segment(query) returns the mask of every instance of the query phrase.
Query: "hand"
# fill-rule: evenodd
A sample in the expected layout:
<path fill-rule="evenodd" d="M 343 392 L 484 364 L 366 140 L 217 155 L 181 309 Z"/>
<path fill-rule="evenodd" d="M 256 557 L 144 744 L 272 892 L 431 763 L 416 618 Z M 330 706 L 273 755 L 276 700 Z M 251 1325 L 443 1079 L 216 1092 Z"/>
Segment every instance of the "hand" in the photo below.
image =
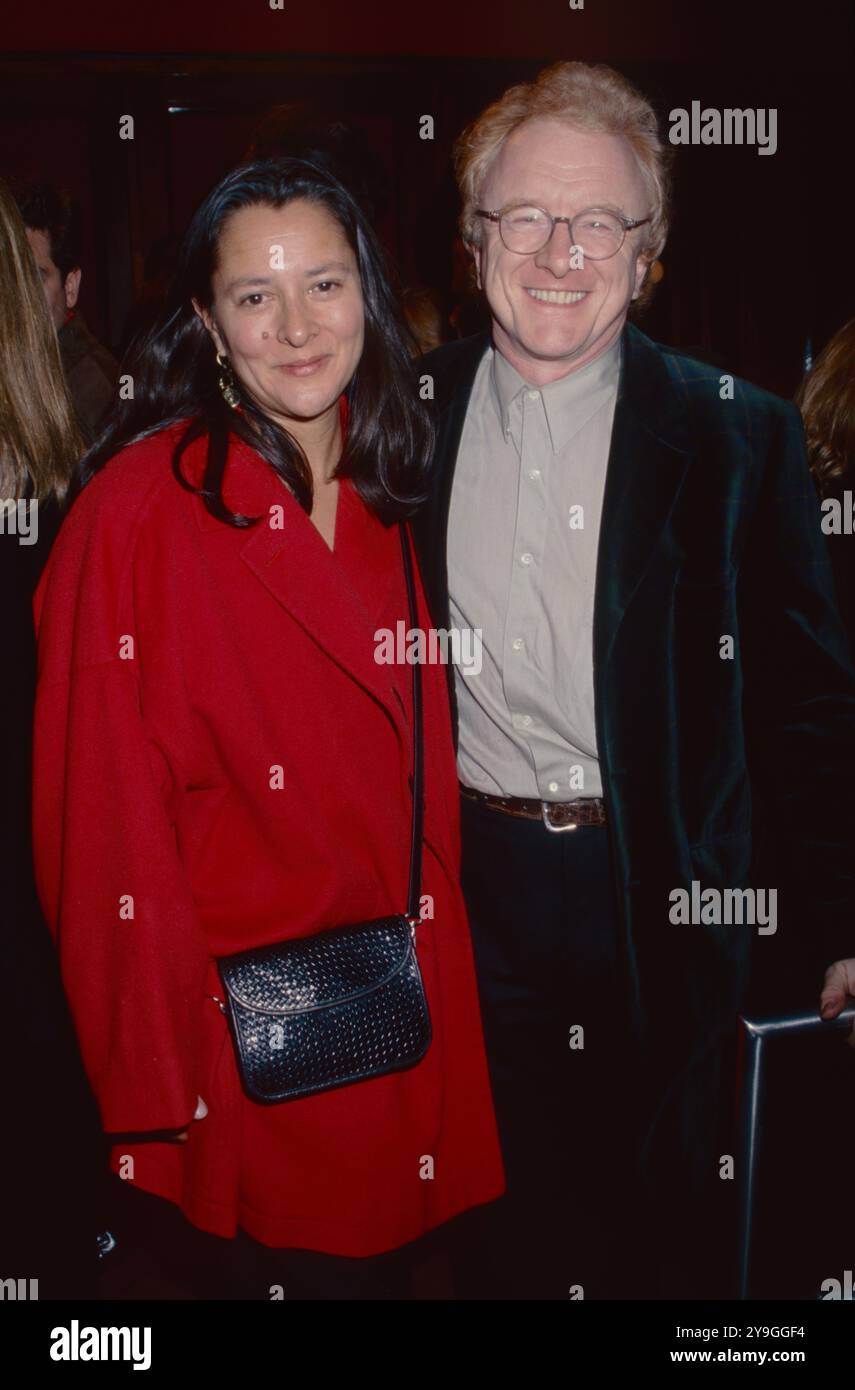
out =
<path fill-rule="evenodd" d="M 208 1113 L 208 1109 L 202 1097 L 197 1096 L 198 1104 L 193 1119 L 197 1121 L 205 1117 Z M 175 1136 L 175 1142 L 186 1142 L 189 1137 L 189 1130 L 184 1130 Z M 855 961 L 850 963 L 855 967 Z"/>
<path fill-rule="evenodd" d="M 838 1016 L 855 995 L 855 957 L 834 962 L 827 970 L 820 999 L 820 1013 L 822 1018 L 830 1020 Z M 855 1048 L 855 1024 L 846 1039 L 849 1046 Z"/>

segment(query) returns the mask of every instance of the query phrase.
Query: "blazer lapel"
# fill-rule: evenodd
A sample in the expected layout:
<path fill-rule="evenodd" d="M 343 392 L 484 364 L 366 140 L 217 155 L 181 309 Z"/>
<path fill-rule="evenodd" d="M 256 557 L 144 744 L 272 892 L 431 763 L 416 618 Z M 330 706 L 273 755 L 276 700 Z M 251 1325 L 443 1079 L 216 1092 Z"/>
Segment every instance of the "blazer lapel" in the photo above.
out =
<path fill-rule="evenodd" d="M 414 533 L 420 544 L 422 571 L 433 616 L 439 627 L 448 628 L 450 624 L 447 571 L 447 534 L 453 479 L 460 442 L 471 393 L 478 367 L 490 344 L 490 332 L 484 332 L 454 345 L 455 350 L 451 363 L 437 374 L 435 386 L 438 409 L 436 441 L 433 460 L 433 479 L 429 498 L 414 523 Z"/>
<path fill-rule="evenodd" d="M 440 490 L 443 523 L 447 522 L 455 465 L 466 414 L 476 374 L 481 361 L 490 346 L 490 333 L 484 332 L 462 342 L 460 346 L 460 354 L 455 364 L 453 378 L 440 382 L 440 408 L 436 454 L 442 471 L 442 483 Z"/>
<path fill-rule="evenodd" d="M 594 667 L 599 683 L 604 675 L 621 622 L 659 543 L 692 456 L 685 404 L 674 388 L 657 347 L 630 324 L 625 331 L 623 363 L 605 483 L 598 550 L 593 627 Z"/>

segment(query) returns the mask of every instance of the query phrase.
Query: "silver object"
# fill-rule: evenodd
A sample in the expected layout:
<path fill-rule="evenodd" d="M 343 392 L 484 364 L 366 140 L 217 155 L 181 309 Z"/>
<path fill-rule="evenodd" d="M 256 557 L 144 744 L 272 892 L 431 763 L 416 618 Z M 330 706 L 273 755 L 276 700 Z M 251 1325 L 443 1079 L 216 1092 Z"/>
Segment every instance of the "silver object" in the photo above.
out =
<path fill-rule="evenodd" d="M 547 829 L 554 833 L 559 833 L 569 830 L 574 830 L 578 828 L 578 824 L 574 822 L 570 822 L 564 825 L 556 825 L 552 823 L 548 817 L 548 808 L 553 804 L 547 801 L 541 801 L 542 813 L 542 819 Z"/>
<path fill-rule="evenodd" d="M 759 1019 L 739 1018 L 744 1046 L 744 1065 L 740 1093 L 740 1170 L 739 1255 L 739 1298 L 746 1301 L 750 1284 L 756 1171 L 761 1148 L 761 1120 L 765 1091 L 766 1072 L 763 1064 L 766 1044 L 769 1038 L 782 1034 L 815 1033 L 821 1030 L 847 1031 L 855 1020 L 855 1006 L 848 1006 L 833 1020 L 821 1019 L 818 1010 L 770 1016 Z"/>
<path fill-rule="evenodd" d="M 105 1230 L 97 1235 L 96 1239 L 97 1247 L 97 1255 L 98 1259 L 103 1259 L 117 1248 L 118 1242 L 114 1234 L 110 1230 Z"/>

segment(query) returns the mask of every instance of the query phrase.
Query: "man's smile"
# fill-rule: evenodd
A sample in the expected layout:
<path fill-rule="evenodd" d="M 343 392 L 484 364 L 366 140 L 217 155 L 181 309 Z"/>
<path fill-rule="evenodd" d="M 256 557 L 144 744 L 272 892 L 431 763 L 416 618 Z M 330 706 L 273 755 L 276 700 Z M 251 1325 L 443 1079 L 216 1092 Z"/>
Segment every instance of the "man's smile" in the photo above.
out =
<path fill-rule="evenodd" d="M 586 290 L 576 291 L 549 289 L 537 289 L 526 287 L 527 294 L 539 302 L 562 305 L 574 304 L 582 300 L 590 292 Z"/>

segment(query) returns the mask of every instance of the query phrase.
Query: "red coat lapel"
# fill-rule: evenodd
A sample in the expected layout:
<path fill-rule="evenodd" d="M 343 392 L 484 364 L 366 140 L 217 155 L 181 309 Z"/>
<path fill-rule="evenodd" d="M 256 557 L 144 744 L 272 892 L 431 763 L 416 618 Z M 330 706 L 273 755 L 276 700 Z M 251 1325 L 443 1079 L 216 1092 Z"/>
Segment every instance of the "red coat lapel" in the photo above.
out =
<path fill-rule="evenodd" d="M 390 625 L 390 602 L 402 584 L 398 528 L 386 528 L 368 511 L 347 479 L 339 489 L 334 553 L 311 521 L 266 461 L 244 442 L 233 437 L 226 473 L 224 492 L 227 504 L 235 512 L 265 518 L 245 534 L 240 553 L 242 562 L 324 651 L 385 706 L 406 740 L 408 735 L 399 697 L 394 693 L 396 667 L 375 662 L 377 627 Z M 187 450 L 184 475 L 195 480 L 204 460 L 204 439 Z M 221 531 L 224 524 L 212 517 L 200 500 L 196 514 L 199 527 L 204 532 Z M 408 618 L 403 609 L 393 617 Z"/>

